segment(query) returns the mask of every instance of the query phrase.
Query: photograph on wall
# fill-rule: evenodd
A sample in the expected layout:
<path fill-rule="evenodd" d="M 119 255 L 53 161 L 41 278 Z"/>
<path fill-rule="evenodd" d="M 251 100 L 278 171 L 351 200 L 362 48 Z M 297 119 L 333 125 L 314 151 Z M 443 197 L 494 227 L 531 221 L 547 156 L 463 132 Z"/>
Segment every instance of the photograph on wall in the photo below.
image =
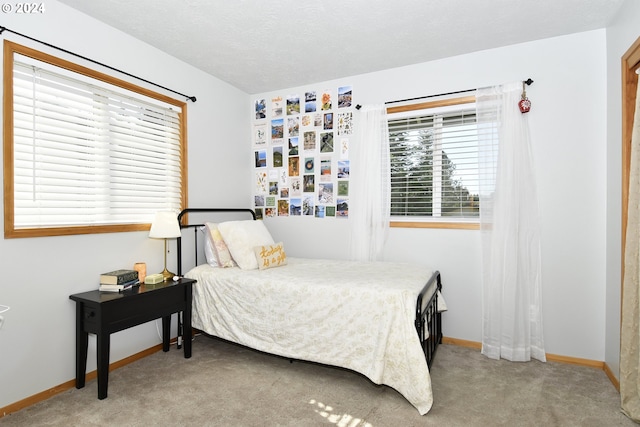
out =
<path fill-rule="evenodd" d="M 327 217 L 335 217 L 335 210 L 336 210 L 335 206 L 326 206 L 325 211 L 326 218 Z"/>
<path fill-rule="evenodd" d="M 266 100 L 264 99 L 260 99 L 255 101 L 255 118 L 258 120 L 267 118 L 266 117 Z"/>
<path fill-rule="evenodd" d="M 332 204 L 334 199 L 333 196 L 333 182 L 323 182 L 318 184 L 318 203 L 327 204 Z"/>
<path fill-rule="evenodd" d="M 323 153 L 329 153 L 334 151 L 333 142 L 333 132 L 324 132 L 320 134 L 320 152 Z"/>
<path fill-rule="evenodd" d="M 338 181 L 337 186 L 337 196 L 348 196 L 349 194 L 349 181 Z"/>
<path fill-rule="evenodd" d="M 284 199 L 286 200 L 278 200 L 278 216 L 289 216 L 289 203 L 288 199 Z"/>
<path fill-rule="evenodd" d="M 266 167 L 267 165 L 267 150 L 256 150 L 255 153 L 255 167 L 261 168 L 262 167 Z"/>
<path fill-rule="evenodd" d="M 295 156 L 296 157 L 289 157 L 288 160 L 288 175 L 291 176 L 299 176 L 300 172 L 299 163 L 299 157 Z"/>
<path fill-rule="evenodd" d="M 294 156 L 299 154 L 299 147 L 298 136 L 289 138 L 289 145 L 288 143 L 289 148 L 288 155 L 290 156 Z"/>
<path fill-rule="evenodd" d="M 328 91 L 324 91 L 322 95 L 322 104 L 321 109 L 324 111 L 331 110 L 332 108 L 332 104 L 331 93 Z"/>
<path fill-rule="evenodd" d="M 283 199 L 289 198 L 289 188 L 287 187 L 280 187 L 280 198 Z"/>
<path fill-rule="evenodd" d="M 315 112 L 316 110 L 316 93 L 315 91 L 305 92 L 305 106 L 304 111 L 308 113 L 311 112 Z"/>
<path fill-rule="evenodd" d="M 276 181 L 270 181 L 269 184 L 269 195 L 273 195 L 277 196 L 278 195 L 278 191 L 279 183 Z"/>
<path fill-rule="evenodd" d="M 323 119 L 323 129 L 326 130 L 332 130 L 333 128 L 333 113 L 325 113 Z"/>
<path fill-rule="evenodd" d="M 324 218 L 325 216 L 325 206 L 321 205 L 316 205 L 315 208 L 315 217 L 320 218 Z"/>
<path fill-rule="evenodd" d="M 342 113 L 338 113 L 337 117 L 338 119 L 337 129 L 338 135 L 352 135 L 352 121 L 353 117 L 352 112 L 344 112 Z"/>
<path fill-rule="evenodd" d="M 336 212 L 336 216 L 341 217 L 348 217 L 348 199 L 344 198 L 339 198 L 337 199 Z"/>
<path fill-rule="evenodd" d="M 314 115 L 314 127 L 322 127 L 323 123 L 323 115 L 320 113 L 318 113 Z"/>
<path fill-rule="evenodd" d="M 281 185 L 287 185 L 288 181 L 288 173 L 286 168 L 282 168 L 276 171 L 277 175 L 278 173 L 278 177 L 280 184 Z"/>
<path fill-rule="evenodd" d="M 287 115 L 295 115 L 300 113 L 300 103 L 299 96 L 297 95 L 289 95 L 287 98 L 286 103 L 286 107 Z"/>
<path fill-rule="evenodd" d="M 263 219 L 263 209 L 261 208 L 256 208 L 255 211 L 256 219 L 259 220 Z"/>
<path fill-rule="evenodd" d="M 302 127 L 307 127 L 311 126 L 312 122 L 312 117 L 310 114 L 306 114 L 302 116 L 301 123 Z"/>
<path fill-rule="evenodd" d="M 256 193 L 261 194 L 263 194 L 267 192 L 268 185 L 267 184 L 267 173 L 264 171 L 257 171 L 256 174 Z"/>
<path fill-rule="evenodd" d="M 265 206 L 268 207 L 275 207 L 276 205 L 276 197 L 274 196 L 266 196 L 265 199 Z"/>
<path fill-rule="evenodd" d="M 271 140 L 272 144 L 282 144 L 284 136 L 284 119 L 280 118 L 281 119 L 277 119 L 271 120 Z"/>
<path fill-rule="evenodd" d="M 302 213 L 302 202 L 300 198 L 292 198 L 294 199 L 290 199 L 290 215 L 293 216 L 300 216 Z"/>
<path fill-rule="evenodd" d="M 275 146 L 277 147 L 273 147 L 273 151 L 272 162 L 274 168 L 283 167 L 283 147 L 281 146 Z"/>
<path fill-rule="evenodd" d="M 266 207 L 264 213 L 265 217 L 275 217 L 277 212 L 276 208 L 274 207 Z"/>
<path fill-rule="evenodd" d="M 310 216 L 314 215 L 314 201 L 312 196 L 306 196 L 303 198 L 302 207 L 302 211 L 303 215 Z"/>
<path fill-rule="evenodd" d="M 289 137 L 298 136 L 299 136 L 299 116 L 295 116 L 293 117 L 288 117 L 287 121 L 287 125 L 288 135 Z"/>
<path fill-rule="evenodd" d="M 308 192 L 312 193 L 315 192 L 315 175 L 303 175 L 303 192 Z"/>
<path fill-rule="evenodd" d="M 343 159 L 347 159 L 349 156 L 349 140 L 346 138 L 342 138 L 339 143 L 340 151 L 340 158 Z"/>
<path fill-rule="evenodd" d="M 290 197 L 300 197 L 302 194 L 302 181 L 300 177 L 294 177 L 290 179 L 289 188 L 290 186 Z"/>
<path fill-rule="evenodd" d="M 339 160 L 337 163 L 337 178 L 340 179 L 348 179 L 349 177 L 349 169 L 350 161 L 348 160 Z"/>
<path fill-rule="evenodd" d="M 323 158 L 325 159 L 321 159 L 320 166 L 320 181 L 323 182 L 331 181 L 332 176 L 332 162 L 330 158 Z"/>
<path fill-rule="evenodd" d="M 344 108 L 351 107 L 352 103 L 352 86 L 344 86 L 338 88 L 338 108 Z"/>
<path fill-rule="evenodd" d="M 315 158 L 313 157 L 307 157 L 305 158 L 304 169 L 304 173 L 307 174 L 313 174 L 315 171 L 315 166 L 314 168 L 315 162 Z"/>
<path fill-rule="evenodd" d="M 311 151 L 316 149 L 316 132 L 314 131 L 307 131 L 303 133 L 303 138 L 304 150 L 307 151 Z"/>
<path fill-rule="evenodd" d="M 276 98 L 272 98 L 271 102 L 272 110 L 272 118 L 282 117 L 283 113 L 283 101 L 282 97 L 274 97 Z"/>
<path fill-rule="evenodd" d="M 253 137 L 253 141 L 254 145 L 259 146 L 265 145 L 267 141 L 267 125 L 264 123 L 254 125 Z"/>
<path fill-rule="evenodd" d="M 254 205 L 257 207 L 265 206 L 265 196 L 263 195 L 255 195 L 254 198 Z"/>

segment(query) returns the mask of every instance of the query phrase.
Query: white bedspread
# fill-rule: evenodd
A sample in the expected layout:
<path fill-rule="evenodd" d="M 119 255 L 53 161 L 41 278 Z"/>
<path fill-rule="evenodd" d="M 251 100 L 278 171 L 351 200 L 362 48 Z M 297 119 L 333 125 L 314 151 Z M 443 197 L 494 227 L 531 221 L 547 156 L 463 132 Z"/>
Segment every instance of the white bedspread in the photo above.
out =
<path fill-rule="evenodd" d="M 428 367 L 415 328 L 415 307 L 417 295 L 433 272 L 425 267 L 399 263 L 359 263 L 344 261 L 288 258 L 288 265 L 265 270 L 242 270 L 238 268 L 213 268 L 205 264 L 194 268 L 185 276 L 199 281 L 193 286 L 193 327 L 215 336 L 273 354 L 348 368 L 363 374 L 376 384 L 385 384 L 397 390 L 422 414 L 429 412 L 433 401 Z"/>

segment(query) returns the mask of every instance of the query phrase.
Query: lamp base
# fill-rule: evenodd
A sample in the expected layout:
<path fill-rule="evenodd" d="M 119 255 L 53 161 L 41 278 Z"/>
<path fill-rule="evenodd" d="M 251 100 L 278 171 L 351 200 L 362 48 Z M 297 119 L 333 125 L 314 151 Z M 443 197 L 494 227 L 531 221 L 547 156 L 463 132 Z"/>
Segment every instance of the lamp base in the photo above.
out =
<path fill-rule="evenodd" d="M 175 274 L 169 271 L 165 268 L 161 273 L 163 276 L 163 281 L 165 282 L 172 281 Z"/>

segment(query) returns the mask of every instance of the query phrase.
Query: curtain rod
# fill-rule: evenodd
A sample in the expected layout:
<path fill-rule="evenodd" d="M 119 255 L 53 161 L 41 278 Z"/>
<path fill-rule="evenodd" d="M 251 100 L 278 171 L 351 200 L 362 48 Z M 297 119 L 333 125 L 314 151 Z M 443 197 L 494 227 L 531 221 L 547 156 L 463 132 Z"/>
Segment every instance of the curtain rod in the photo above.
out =
<path fill-rule="evenodd" d="M 196 102 L 196 97 L 186 95 L 156 83 L 150 81 L 113 67 L 78 54 L 48 43 L 14 31 L 0 25 L 0 36 L 5 31 L 9 32 L 28 39 L 52 48 L 66 53 L 101 66 L 139 80 L 152 85 L 163 89 L 184 97 L 192 102 Z"/>
<path fill-rule="evenodd" d="M 463 90 L 445 93 L 430 95 L 418 97 L 399 100 L 385 102 L 385 105 L 390 104 L 404 102 L 417 100 L 443 96 L 458 94 L 476 91 L 478 89 L 466 89 L 468 90 Z M 530 86 L 534 81 L 530 78 L 526 80 L 522 82 Z M 355 109 L 359 109 L 362 107 L 358 104 Z"/>

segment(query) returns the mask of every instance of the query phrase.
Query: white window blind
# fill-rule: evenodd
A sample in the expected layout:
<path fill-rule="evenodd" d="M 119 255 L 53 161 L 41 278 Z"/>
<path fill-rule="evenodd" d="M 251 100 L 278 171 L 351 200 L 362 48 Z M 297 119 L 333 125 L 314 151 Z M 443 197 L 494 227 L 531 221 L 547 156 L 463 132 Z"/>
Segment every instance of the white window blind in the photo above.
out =
<path fill-rule="evenodd" d="M 149 223 L 156 211 L 181 208 L 182 194 L 181 124 L 179 108 L 140 94 L 16 54 L 13 67 L 14 113 L 14 228 L 58 227 L 84 225 Z"/>
<path fill-rule="evenodd" d="M 391 178 L 391 216 L 396 220 L 401 220 L 403 216 L 414 221 L 418 217 L 460 220 L 470 219 L 477 220 L 479 213 L 478 195 L 479 191 L 477 130 L 475 104 L 465 104 L 409 112 L 389 114 L 388 120 L 390 140 Z"/>

